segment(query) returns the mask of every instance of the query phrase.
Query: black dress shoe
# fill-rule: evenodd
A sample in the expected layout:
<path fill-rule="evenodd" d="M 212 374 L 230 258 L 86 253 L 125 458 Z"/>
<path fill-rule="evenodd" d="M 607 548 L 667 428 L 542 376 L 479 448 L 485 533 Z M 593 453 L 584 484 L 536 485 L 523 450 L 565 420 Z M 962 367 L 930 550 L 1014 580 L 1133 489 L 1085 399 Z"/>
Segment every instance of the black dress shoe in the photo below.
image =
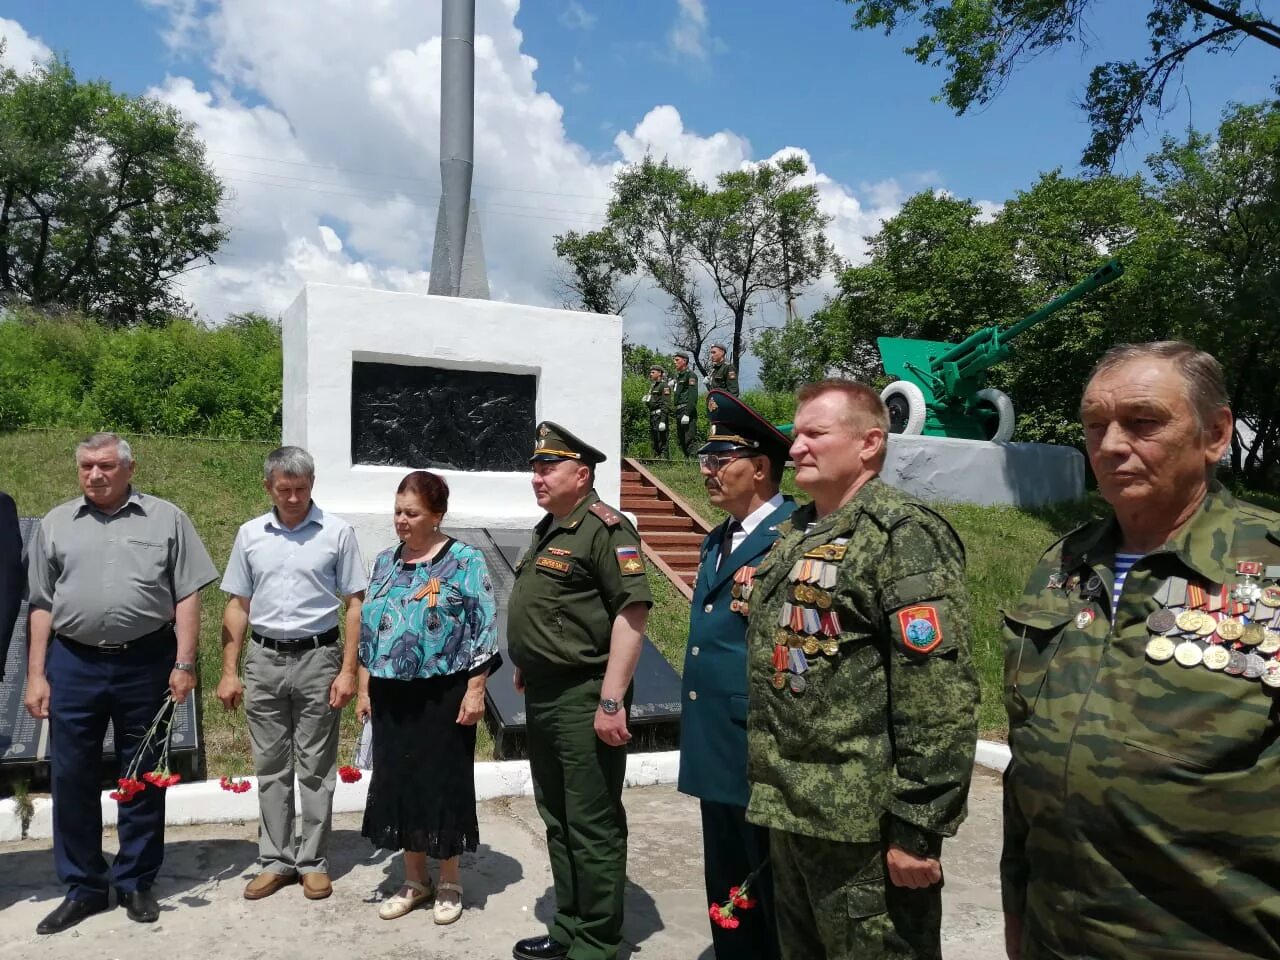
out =
<path fill-rule="evenodd" d="M 74 926 L 86 918 L 107 909 L 108 904 L 105 899 L 101 901 L 80 900 L 67 898 L 38 924 L 37 933 L 41 935 L 55 934 Z"/>
<path fill-rule="evenodd" d="M 513 952 L 513 960 L 558 960 L 567 956 L 569 948 L 547 934 L 541 937 L 527 938 L 516 943 Z"/>
<path fill-rule="evenodd" d="M 119 891 L 118 896 L 119 903 L 126 907 L 128 918 L 136 922 L 145 923 L 155 922 L 159 917 L 159 907 L 155 898 L 148 889 L 140 889 L 133 892 Z"/>

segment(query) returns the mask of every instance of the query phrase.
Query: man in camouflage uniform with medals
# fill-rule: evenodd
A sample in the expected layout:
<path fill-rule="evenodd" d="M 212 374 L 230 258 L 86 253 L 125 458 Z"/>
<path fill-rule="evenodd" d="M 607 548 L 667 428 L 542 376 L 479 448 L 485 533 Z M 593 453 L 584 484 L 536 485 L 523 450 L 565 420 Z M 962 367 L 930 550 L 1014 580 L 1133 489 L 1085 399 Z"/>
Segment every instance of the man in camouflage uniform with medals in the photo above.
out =
<path fill-rule="evenodd" d="M 674 415 L 676 419 L 678 443 L 681 454 L 687 458 L 691 455 L 698 431 L 698 407 L 699 388 L 697 375 L 690 369 L 688 355 L 679 351 L 674 357 L 675 375 L 672 380 L 674 407 Z"/>
<path fill-rule="evenodd" d="M 651 445 L 655 456 L 661 458 L 666 456 L 673 409 L 671 385 L 666 381 L 664 368 L 654 365 L 650 370 L 651 385 L 644 399 L 649 415 Z"/>
<path fill-rule="evenodd" d="M 508 606 L 508 652 L 515 668 L 514 685 L 525 696 L 528 752 L 537 805 L 545 823 L 557 908 L 547 934 L 518 941 L 513 951 L 514 960 L 614 960 L 620 947 L 628 831 L 621 796 L 625 771 L 631 686 L 652 601 L 638 535 L 632 525 L 615 509 L 603 503 L 594 490 L 595 468 L 606 456 L 562 427 L 549 421 L 539 424 L 532 458 L 534 494 L 546 514 L 535 528 L 530 548 L 518 564 Z"/>
<path fill-rule="evenodd" d="M 963 819 L 976 739 L 977 678 L 970 658 L 963 546 L 944 518 L 881 481 L 889 414 L 876 392 L 861 384 L 833 379 L 800 388 L 791 449 L 798 486 L 814 497 L 779 527 L 779 540 L 755 572 L 748 633 L 748 775 L 752 786 L 747 819 L 770 829 L 779 939 L 783 960 L 940 958 L 942 839 L 953 835 Z"/>
<path fill-rule="evenodd" d="M 736 368 L 726 360 L 727 351 L 724 345 L 718 343 L 712 345 L 709 349 L 711 364 L 706 380 L 707 390 L 718 389 L 727 392 L 735 396 L 739 394 L 738 374 Z"/>
<path fill-rule="evenodd" d="M 1280 957 L 1280 845 L 1276 810 L 1280 789 L 1280 583 L 1280 515 L 1233 499 L 1212 477 L 1232 437 L 1233 421 L 1220 366 L 1213 357 L 1184 343 L 1162 342 L 1115 348 L 1100 361 L 1085 388 L 1081 409 L 1087 452 L 1110 514 L 1071 533 L 1050 548 L 1032 573 L 1020 602 L 1005 611 L 1006 690 L 1012 762 L 1005 776 L 1005 833 L 1001 870 L 1008 956 L 1016 960 L 1087 956 L 1097 960 Z"/>

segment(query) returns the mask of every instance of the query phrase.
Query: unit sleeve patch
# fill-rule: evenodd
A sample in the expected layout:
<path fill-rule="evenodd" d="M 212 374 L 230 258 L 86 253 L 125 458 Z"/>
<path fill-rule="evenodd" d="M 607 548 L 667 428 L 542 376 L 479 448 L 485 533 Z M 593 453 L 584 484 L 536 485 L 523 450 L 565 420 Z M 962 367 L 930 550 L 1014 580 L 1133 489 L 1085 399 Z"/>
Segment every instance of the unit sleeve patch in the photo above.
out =
<path fill-rule="evenodd" d="M 616 556 L 620 571 L 624 575 L 638 575 L 645 573 L 645 566 L 639 549 L 635 544 L 616 547 Z"/>
<path fill-rule="evenodd" d="M 910 653 L 927 654 L 939 646 L 944 638 L 937 609 L 929 604 L 903 608 L 896 613 L 904 646 Z"/>

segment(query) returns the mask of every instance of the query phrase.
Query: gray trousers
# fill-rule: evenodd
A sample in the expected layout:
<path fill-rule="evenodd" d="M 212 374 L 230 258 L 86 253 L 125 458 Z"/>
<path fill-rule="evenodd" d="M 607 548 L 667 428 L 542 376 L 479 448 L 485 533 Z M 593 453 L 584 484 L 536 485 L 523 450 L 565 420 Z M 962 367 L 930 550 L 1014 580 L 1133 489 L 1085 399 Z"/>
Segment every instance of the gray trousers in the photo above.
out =
<path fill-rule="evenodd" d="M 261 870 L 285 874 L 328 871 L 325 855 L 331 825 L 341 711 L 329 707 L 329 687 L 342 667 L 342 641 L 299 652 L 275 652 L 250 639 L 244 662 L 245 709 L 258 784 L 260 811 L 258 864 Z M 301 835 L 295 839 L 294 774 L 300 792 Z"/>

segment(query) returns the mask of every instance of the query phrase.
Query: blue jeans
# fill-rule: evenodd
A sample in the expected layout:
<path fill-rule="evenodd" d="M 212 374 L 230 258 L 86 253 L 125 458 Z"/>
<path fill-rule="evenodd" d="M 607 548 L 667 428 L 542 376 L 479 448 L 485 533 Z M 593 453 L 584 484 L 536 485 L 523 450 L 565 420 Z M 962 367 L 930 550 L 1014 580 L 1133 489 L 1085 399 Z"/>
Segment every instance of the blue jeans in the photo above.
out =
<path fill-rule="evenodd" d="M 149 786 L 132 800 L 118 806 L 119 851 L 109 870 L 102 852 L 101 782 L 102 748 L 108 722 L 112 722 L 121 777 L 139 749 L 142 736 L 168 692 L 168 679 L 176 657 L 176 641 L 170 636 L 141 644 L 119 654 L 104 654 L 80 644 L 55 638 L 51 643 L 45 671 L 51 686 L 50 715 L 54 851 L 57 876 L 68 887 L 68 899 L 105 903 L 110 885 L 125 893 L 151 887 L 162 863 L 164 837 L 164 790 Z M 158 753 L 142 757 L 140 773 L 152 769 Z"/>

